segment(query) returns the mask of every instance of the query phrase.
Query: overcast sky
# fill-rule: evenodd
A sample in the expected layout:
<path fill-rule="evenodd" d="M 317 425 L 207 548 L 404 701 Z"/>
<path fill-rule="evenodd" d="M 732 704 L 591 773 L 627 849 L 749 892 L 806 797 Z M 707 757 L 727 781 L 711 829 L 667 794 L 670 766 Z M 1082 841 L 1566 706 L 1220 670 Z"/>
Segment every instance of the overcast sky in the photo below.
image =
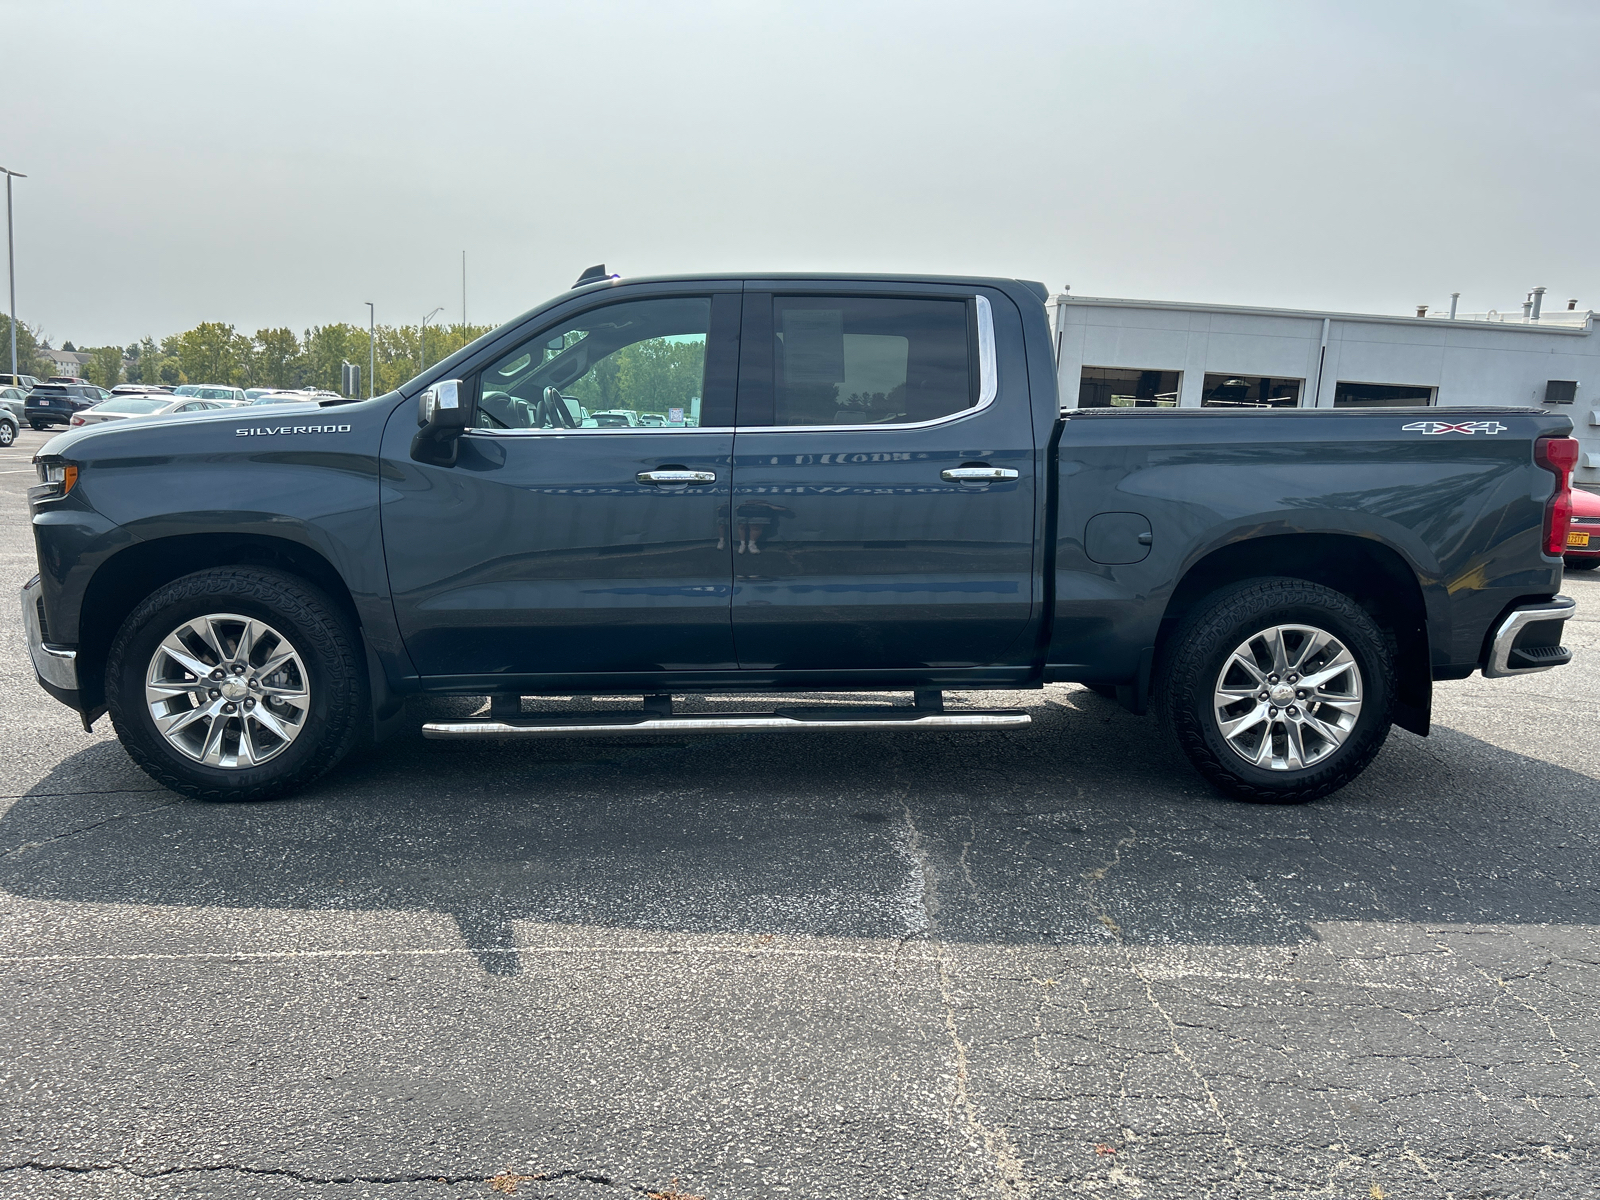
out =
<path fill-rule="evenodd" d="M 786 269 L 1019 275 L 1084 294 L 1398 312 L 1461 292 L 1463 310 L 1515 309 L 1534 284 L 1549 287 L 1548 306 L 1600 307 L 1600 5 L 1587 0 L 1199 3 L 1075 2 L 527 3 L 214 3 L 1 0 L 0 164 L 31 175 L 15 183 L 18 315 L 60 342 L 121 343 L 218 319 L 244 329 L 364 321 L 372 299 L 380 322 L 413 323 L 438 304 L 460 319 L 460 251 L 468 251 L 468 317 L 497 323 L 544 301 L 595 261 L 625 275 Z"/>

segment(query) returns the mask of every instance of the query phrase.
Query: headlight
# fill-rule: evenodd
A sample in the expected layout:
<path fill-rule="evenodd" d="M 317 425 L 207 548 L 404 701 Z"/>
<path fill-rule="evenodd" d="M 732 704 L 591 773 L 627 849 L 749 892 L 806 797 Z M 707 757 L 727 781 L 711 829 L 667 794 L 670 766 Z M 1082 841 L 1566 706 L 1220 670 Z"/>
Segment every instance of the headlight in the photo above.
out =
<path fill-rule="evenodd" d="M 78 469 L 76 465 L 56 461 L 35 463 L 41 484 L 46 485 L 41 491 L 41 498 L 54 498 L 67 495 L 75 485 L 78 475 Z"/>

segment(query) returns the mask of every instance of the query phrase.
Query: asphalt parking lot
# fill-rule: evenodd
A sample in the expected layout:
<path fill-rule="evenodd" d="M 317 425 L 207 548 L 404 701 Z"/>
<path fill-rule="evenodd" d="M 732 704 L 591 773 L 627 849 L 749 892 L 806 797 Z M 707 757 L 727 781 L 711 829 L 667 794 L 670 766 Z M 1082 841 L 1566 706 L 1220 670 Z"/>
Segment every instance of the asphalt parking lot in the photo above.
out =
<path fill-rule="evenodd" d="M 1581 615 L 1567 627 L 1578 664 L 1529 679 L 1441 684 L 1430 739 L 1395 731 L 1375 767 L 1342 794 L 1303 808 L 1258 808 L 1218 799 L 1146 722 L 1075 686 L 1020 695 L 1035 724 L 1010 734 L 876 734 L 490 745 L 401 740 L 353 759 L 306 794 L 261 806 L 202 805 L 160 790 L 127 759 L 104 721 L 90 734 L 34 685 L 16 613 L 1 621 L 0 894 L 0 1197 L 453 1197 L 457 1196 L 942 1197 L 1573 1197 L 1600 1193 L 1600 946 L 1595 819 L 1600 810 L 1600 579 L 1570 577 Z M 35 569 L 22 496 L 40 434 L 0 454 L 0 581 L 14 591 Z"/>

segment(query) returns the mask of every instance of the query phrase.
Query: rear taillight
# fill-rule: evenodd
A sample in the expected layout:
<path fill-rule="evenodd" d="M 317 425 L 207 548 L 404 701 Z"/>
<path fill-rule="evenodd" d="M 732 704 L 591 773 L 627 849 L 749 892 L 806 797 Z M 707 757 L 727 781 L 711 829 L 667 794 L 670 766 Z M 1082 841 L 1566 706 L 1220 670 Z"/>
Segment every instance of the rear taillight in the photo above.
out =
<path fill-rule="evenodd" d="M 1564 553 L 1572 509 L 1570 482 L 1570 473 L 1578 463 L 1579 445 L 1576 439 L 1565 437 L 1538 438 L 1535 443 L 1535 461 L 1556 476 L 1556 486 L 1546 505 L 1544 520 L 1544 553 L 1557 558 Z"/>
<path fill-rule="evenodd" d="M 81 426 L 86 423 L 83 417 L 75 415 L 70 418 L 70 424 L 74 426 Z"/>

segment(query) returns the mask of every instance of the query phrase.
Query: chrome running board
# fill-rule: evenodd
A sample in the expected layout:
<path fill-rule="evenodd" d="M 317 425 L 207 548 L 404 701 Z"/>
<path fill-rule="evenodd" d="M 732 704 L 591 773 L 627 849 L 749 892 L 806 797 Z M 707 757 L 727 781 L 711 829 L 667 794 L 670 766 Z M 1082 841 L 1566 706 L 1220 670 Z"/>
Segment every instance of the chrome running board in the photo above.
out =
<path fill-rule="evenodd" d="M 846 709 L 836 708 L 753 713 L 657 715 L 635 712 L 576 714 L 506 719 L 475 719 L 424 723 L 423 736 L 430 739 L 478 739 L 599 736 L 658 736 L 685 733 L 717 733 L 888 730 L 903 731 L 991 730 L 1024 728 L 1032 722 L 1029 714 L 1021 710 L 977 710 L 930 712 L 913 708 Z"/>

